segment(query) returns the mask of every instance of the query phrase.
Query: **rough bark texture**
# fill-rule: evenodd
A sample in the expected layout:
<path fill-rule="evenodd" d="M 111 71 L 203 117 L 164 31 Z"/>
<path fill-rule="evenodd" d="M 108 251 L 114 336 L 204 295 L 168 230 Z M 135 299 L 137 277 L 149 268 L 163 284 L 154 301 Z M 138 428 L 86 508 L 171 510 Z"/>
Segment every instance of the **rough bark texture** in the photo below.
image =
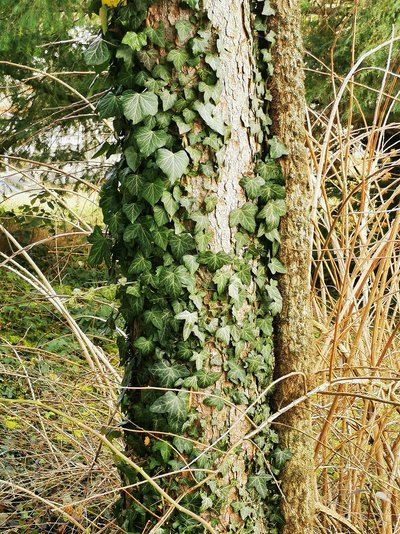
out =
<path fill-rule="evenodd" d="M 282 219 L 280 228 L 281 236 L 280 260 L 286 265 L 287 273 L 279 280 L 283 301 L 283 309 L 278 320 L 275 347 L 276 359 L 275 378 L 281 377 L 293 371 L 299 371 L 305 374 L 309 386 L 313 363 L 308 281 L 311 254 L 309 232 L 309 213 L 311 205 L 311 193 L 305 145 L 305 104 L 302 53 L 302 42 L 300 32 L 300 11 L 296 0 L 276 0 L 270 3 L 277 13 L 271 20 L 272 28 L 276 35 L 276 43 L 273 48 L 274 73 L 271 84 L 273 99 L 272 112 L 273 132 L 288 149 L 289 156 L 282 158 L 282 167 L 286 182 L 286 193 L 287 215 Z M 315 483 L 311 419 L 309 407 L 304 404 L 286 413 L 279 420 L 279 432 L 282 445 L 290 450 L 294 456 L 287 463 L 282 474 L 282 489 L 285 497 L 282 503 L 285 525 L 281 531 L 285 534 L 307 534 L 313 531 L 315 504 Z M 282 382 L 276 393 L 277 407 L 284 406 L 304 394 L 304 378 L 296 377 Z"/>

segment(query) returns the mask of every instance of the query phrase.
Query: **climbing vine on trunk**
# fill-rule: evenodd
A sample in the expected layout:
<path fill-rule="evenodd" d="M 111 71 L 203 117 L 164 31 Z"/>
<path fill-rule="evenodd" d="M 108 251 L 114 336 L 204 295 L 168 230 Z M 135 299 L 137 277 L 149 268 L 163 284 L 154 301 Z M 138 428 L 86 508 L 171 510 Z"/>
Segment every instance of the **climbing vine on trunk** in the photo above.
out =
<path fill-rule="evenodd" d="M 282 173 L 276 159 L 288 153 L 278 139 L 269 135 L 270 119 L 268 114 L 271 98 L 265 82 L 273 73 L 270 50 L 276 37 L 268 27 L 268 16 L 274 13 L 268 1 L 131 0 L 123 1 L 92 2 L 92 12 L 100 14 L 102 30 L 85 53 L 87 63 L 102 70 L 108 64 L 112 89 L 97 103 L 100 118 L 115 120 L 116 146 L 104 146 L 105 152 L 122 151 L 121 159 L 108 174 L 100 199 L 108 234 L 104 235 L 98 227 L 92 235 L 91 263 L 105 261 L 119 284 L 119 312 L 125 320 L 128 336 L 119 338 L 121 362 L 125 370 L 120 406 L 127 416 L 122 430 L 127 450 L 147 473 L 157 480 L 158 487 L 148 485 L 131 465 L 118 462 L 127 489 L 117 505 L 117 518 L 126 532 L 203 532 L 205 527 L 214 532 L 273 533 L 280 522 L 277 474 L 291 453 L 278 447 L 276 433 L 269 427 L 248 440 L 246 436 L 269 417 L 268 399 L 274 364 L 272 335 L 274 318 L 283 305 L 275 277 L 286 270 L 277 258 L 280 239 L 278 229 L 280 218 L 286 213 Z M 120 430 L 113 430 L 109 437 L 120 436 Z"/>

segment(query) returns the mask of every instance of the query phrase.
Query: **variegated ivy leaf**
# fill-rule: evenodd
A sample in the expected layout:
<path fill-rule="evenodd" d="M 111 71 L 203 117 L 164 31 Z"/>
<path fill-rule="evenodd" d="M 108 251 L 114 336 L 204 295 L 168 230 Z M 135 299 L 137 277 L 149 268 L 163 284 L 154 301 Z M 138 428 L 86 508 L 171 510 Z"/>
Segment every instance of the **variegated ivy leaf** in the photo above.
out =
<path fill-rule="evenodd" d="M 176 393 L 169 391 L 163 395 L 156 400 L 150 407 L 150 411 L 154 413 L 164 414 L 168 414 L 171 418 L 181 420 L 186 418 L 188 411 L 188 395 L 183 393 Z"/>
<path fill-rule="evenodd" d="M 246 203 L 240 208 L 233 210 L 230 214 L 230 226 L 236 226 L 240 224 L 244 229 L 251 233 L 255 232 L 256 224 L 255 218 L 258 208 L 255 204 L 250 203 Z"/>

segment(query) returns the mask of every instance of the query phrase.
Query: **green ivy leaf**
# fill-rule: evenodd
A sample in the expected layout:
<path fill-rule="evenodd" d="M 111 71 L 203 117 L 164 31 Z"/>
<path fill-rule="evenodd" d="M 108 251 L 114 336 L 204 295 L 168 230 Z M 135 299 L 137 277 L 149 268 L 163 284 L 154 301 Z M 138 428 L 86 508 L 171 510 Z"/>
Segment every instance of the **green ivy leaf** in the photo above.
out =
<path fill-rule="evenodd" d="M 126 227 L 123 237 L 124 241 L 129 242 L 137 240 L 142 247 L 146 250 L 151 249 L 151 241 L 152 237 L 147 227 L 139 221 L 136 222 Z"/>
<path fill-rule="evenodd" d="M 143 198 L 153 206 L 159 201 L 165 189 L 164 184 L 162 180 L 157 180 L 154 182 L 148 182 L 144 184 L 141 194 Z"/>
<path fill-rule="evenodd" d="M 204 121 L 211 129 L 215 131 L 221 135 L 224 135 L 224 123 L 221 114 L 220 110 L 213 106 L 210 102 L 205 104 L 199 101 L 196 101 L 193 106 L 193 107 L 199 114 Z"/>
<path fill-rule="evenodd" d="M 276 200 L 272 200 L 266 204 L 257 216 L 257 218 L 264 219 L 268 230 L 271 230 L 278 227 L 280 219 L 280 217 L 286 214 L 286 210 L 285 201 L 282 199 L 278 199 Z"/>
<path fill-rule="evenodd" d="M 175 386 L 178 379 L 186 377 L 190 374 L 188 370 L 184 365 L 178 364 L 170 364 L 167 360 L 162 360 L 158 362 L 155 362 L 149 369 L 153 376 L 157 377 L 157 382 L 161 387 L 165 387 L 167 388 Z"/>
<path fill-rule="evenodd" d="M 262 471 L 257 475 L 253 475 L 249 477 L 248 482 L 248 487 L 253 489 L 264 499 L 266 499 L 269 493 L 268 488 L 268 484 L 272 478 L 272 476 Z"/>
<path fill-rule="evenodd" d="M 152 236 L 155 244 L 163 250 L 166 251 L 168 246 L 169 238 L 171 231 L 171 230 L 165 227 L 155 227 L 152 231 Z"/>
<path fill-rule="evenodd" d="M 100 37 L 97 37 L 90 45 L 83 54 L 84 59 L 86 64 L 90 66 L 98 66 L 103 64 L 111 59 L 111 55 L 108 47 L 104 40 Z"/>
<path fill-rule="evenodd" d="M 151 71 L 156 64 L 159 59 L 159 53 L 157 50 L 153 49 L 148 49 L 150 50 L 140 50 L 140 51 L 136 53 L 137 57 L 147 70 Z"/>
<path fill-rule="evenodd" d="M 138 253 L 137 255 L 131 263 L 128 269 L 128 275 L 137 274 L 150 271 L 152 265 L 150 261 L 145 258 L 141 253 Z"/>
<path fill-rule="evenodd" d="M 134 52 L 138 51 L 145 47 L 147 43 L 147 37 L 144 32 L 136 33 L 132 31 L 128 31 L 124 36 L 122 40 L 122 44 L 129 46 Z"/>
<path fill-rule="evenodd" d="M 185 321 L 183 331 L 183 340 L 186 341 L 189 337 L 192 331 L 195 324 L 197 324 L 198 320 L 198 313 L 196 312 L 189 312 L 188 310 L 184 310 L 183 312 L 178 313 L 175 317 L 175 319 L 179 320 L 183 320 Z"/>
<path fill-rule="evenodd" d="M 217 286 L 217 291 L 219 295 L 221 295 L 227 286 L 229 281 L 232 274 L 230 271 L 224 271 L 220 270 L 214 275 L 213 280 L 213 281 Z"/>
<path fill-rule="evenodd" d="M 151 42 L 156 45 L 162 48 L 164 48 L 166 43 L 165 42 L 165 30 L 162 24 L 156 29 L 153 27 L 149 26 L 145 28 L 145 32 Z"/>
<path fill-rule="evenodd" d="M 123 211 L 127 218 L 129 219 L 130 223 L 134 223 L 137 218 L 140 214 L 143 208 L 143 205 L 138 203 L 130 203 L 128 204 L 124 204 L 123 207 Z"/>
<path fill-rule="evenodd" d="M 221 376 L 221 373 L 215 372 L 205 371 L 203 368 L 195 373 L 195 376 L 197 380 L 199 388 L 206 388 L 216 383 Z"/>
<path fill-rule="evenodd" d="M 139 148 L 141 154 L 147 157 L 158 149 L 162 147 L 167 143 L 168 139 L 168 135 L 165 131 L 161 130 L 157 130 L 155 131 L 145 126 L 138 129 L 135 134 L 135 138 Z"/>
<path fill-rule="evenodd" d="M 272 458 L 275 466 L 277 467 L 277 469 L 281 470 L 287 461 L 291 459 L 293 455 L 290 450 L 286 449 L 284 449 L 276 448 L 272 454 Z"/>
<path fill-rule="evenodd" d="M 112 241 L 104 236 L 102 231 L 100 227 L 96 225 L 94 229 L 92 234 L 88 237 L 88 241 L 92 244 L 88 258 L 88 263 L 91 265 L 100 265 L 104 260 L 106 264 L 109 265 L 111 257 Z"/>
<path fill-rule="evenodd" d="M 224 407 L 225 403 L 224 403 L 223 399 L 214 397 L 206 397 L 203 401 L 204 404 L 211 407 L 215 407 L 218 411 L 221 411 Z"/>
<path fill-rule="evenodd" d="M 163 111 L 167 111 L 173 107 L 178 98 L 176 93 L 171 93 L 166 90 L 164 90 L 159 95 L 162 102 Z"/>
<path fill-rule="evenodd" d="M 131 146 L 124 150 L 124 155 L 126 159 L 126 161 L 130 169 L 134 172 L 136 172 L 139 167 L 142 160 L 141 156 L 137 153 L 134 147 Z"/>
<path fill-rule="evenodd" d="M 161 200 L 168 215 L 172 218 L 174 214 L 178 211 L 179 207 L 179 203 L 175 201 L 172 195 L 169 191 L 165 191 L 162 196 Z"/>
<path fill-rule="evenodd" d="M 160 452 L 160 454 L 164 463 L 166 463 L 170 460 L 172 453 L 172 449 L 171 445 L 167 442 L 161 441 L 157 441 L 152 447 L 152 451 L 155 452 Z M 156 534 L 163 534 L 164 530 L 165 529 L 158 529 L 158 533 Z"/>
<path fill-rule="evenodd" d="M 286 273 L 286 269 L 284 265 L 275 257 L 273 257 L 270 262 L 269 261 L 268 267 L 272 274 L 281 273 Z"/>
<path fill-rule="evenodd" d="M 169 391 L 163 395 L 156 400 L 150 407 L 150 411 L 154 413 L 167 414 L 174 419 L 181 420 L 186 418 L 188 409 L 188 395 L 181 393 L 176 394 L 176 393 Z"/>
<path fill-rule="evenodd" d="M 233 361 L 228 361 L 229 370 L 227 374 L 228 379 L 235 384 L 244 384 L 246 380 L 246 373 L 242 366 Z"/>
<path fill-rule="evenodd" d="M 245 177 L 240 181 L 240 185 L 244 188 L 247 196 L 251 199 L 256 199 L 260 195 L 261 187 L 265 184 L 265 180 L 259 176 L 251 177 Z"/>
<path fill-rule="evenodd" d="M 173 299 L 176 299 L 182 292 L 182 284 L 180 278 L 179 273 L 176 272 L 176 269 L 170 268 L 163 268 L 160 273 L 160 282 L 162 287 L 165 291 L 167 295 Z"/>
<path fill-rule="evenodd" d="M 284 155 L 288 155 L 289 153 L 287 149 L 283 144 L 279 142 L 278 138 L 274 135 L 268 142 L 268 143 L 270 147 L 270 155 L 272 159 L 277 159 Z"/>
<path fill-rule="evenodd" d="M 180 260 L 185 254 L 189 252 L 195 248 L 195 243 L 192 237 L 189 233 L 181 233 L 183 234 L 176 235 L 176 234 L 172 235 L 169 244 L 171 248 L 172 253 L 176 260 Z"/>
<path fill-rule="evenodd" d="M 199 263 L 196 260 L 196 256 L 190 255 L 185 255 L 181 258 L 185 266 L 192 275 L 197 271 L 199 267 Z"/>
<path fill-rule="evenodd" d="M 133 342 L 133 346 L 142 354 L 146 356 L 152 354 L 154 351 L 154 342 L 142 336 L 137 339 Z"/>
<path fill-rule="evenodd" d="M 230 226 L 236 226 L 240 224 L 242 227 L 250 233 L 254 233 L 256 226 L 255 216 L 258 210 L 257 205 L 250 203 L 246 203 L 240 208 L 233 210 L 230 214 Z"/>
<path fill-rule="evenodd" d="M 225 345 L 229 345 L 230 339 L 230 327 L 231 326 L 227 325 L 225 326 L 220 328 L 216 331 L 215 336 L 218 340 L 222 341 Z"/>
<path fill-rule="evenodd" d="M 189 59 L 189 55 L 186 51 L 185 49 L 173 49 L 168 53 L 167 58 L 167 60 L 173 63 L 175 68 L 177 71 L 181 71 L 182 67 L 187 63 Z"/>
<path fill-rule="evenodd" d="M 215 253 L 211 251 L 207 251 L 199 253 L 198 258 L 198 262 L 203 265 L 206 265 L 211 272 L 214 272 L 219 269 L 225 265 L 229 264 L 232 260 L 229 255 L 222 251 Z"/>
<path fill-rule="evenodd" d="M 168 223 L 169 219 L 166 210 L 160 206 L 159 207 L 158 205 L 154 207 L 153 213 L 154 219 L 158 227 L 159 226 L 160 227 Z"/>
<path fill-rule="evenodd" d="M 162 148 L 158 150 L 156 160 L 159 167 L 168 177 L 173 184 L 176 180 L 181 178 L 181 177 L 186 171 L 189 164 L 189 158 L 184 150 L 174 153 L 166 149 Z"/>
<path fill-rule="evenodd" d="M 190 21 L 180 20 L 175 24 L 175 28 L 178 34 L 179 40 L 183 43 L 189 38 L 193 29 L 193 25 Z"/>
<path fill-rule="evenodd" d="M 150 92 L 137 93 L 133 91 L 129 90 L 123 93 L 120 98 L 124 115 L 127 119 L 131 120 L 135 125 L 148 116 L 155 116 L 158 110 L 158 98 L 154 93 Z"/>
<path fill-rule="evenodd" d="M 100 118 L 105 119 L 103 118 L 118 117 L 121 115 L 121 108 L 119 100 L 117 96 L 110 92 L 100 98 L 97 104 L 97 109 Z"/>
<path fill-rule="evenodd" d="M 122 180 L 122 184 L 125 189 L 133 196 L 138 197 L 140 196 L 143 188 L 144 182 L 143 178 L 141 176 L 137 175 L 129 174 Z"/>

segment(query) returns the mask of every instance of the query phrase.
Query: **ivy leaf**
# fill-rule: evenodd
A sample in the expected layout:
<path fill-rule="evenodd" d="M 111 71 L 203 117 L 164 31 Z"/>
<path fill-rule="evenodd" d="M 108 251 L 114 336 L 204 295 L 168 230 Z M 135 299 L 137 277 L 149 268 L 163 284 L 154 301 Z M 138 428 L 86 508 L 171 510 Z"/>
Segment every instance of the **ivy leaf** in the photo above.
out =
<path fill-rule="evenodd" d="M 131 203 L 129 204 L 124 204 L 123 207 L 123 211 L 127 218 L 129 219 L 130 223 L 134 223 L 137 218 L 140 214 L 143 208 L 142 204 L 136 203 Z"/>
<path fill-rule="evenodd" d="M 154 363 L 149 369 L 153 376 L 157 378 L 157 383 L 159 383 L 161 387 L 167 387 L 165 388 L 173 387 L 179 378 L 187 377 L 190 374 L 188 370 L 184 365 L 178 364 L 170 364 L 167 360 L 163 360 Z"/>
<path fill-rule="evenodd" d="M 138 58 L 143 65 L 144 65 L 147 70 L 151 71 L 152 69 L 156 64 L 159 58 L 159 53 L 157 50 L 153 49 L 148 49 L 150 50 L 141 50 L 136 53 Z"/>
<path fill-rule="evenodd" d="M 156 400 L 150 407 L 150 411 L 154 413 L 164 414 L 166 413 L 174 419 L 180 420 L 185 419 L 187 415 L 188 406 L 188 397 L 186 394 L 180 393 L 177 394 L 173 392 L 169 391 L 163 395 Z"/>
<path fill-rule="evenodd" d="M 264 179 L 258 176 L 254 177 L 247 177 L 247 176 L 240 180 L 240 184 L 244 189 L 247 195 L 251 199 L 257 199 L 260 194 L 261 188 L 265 183 Z"/>
<path fill-rule="evenodd" d="M 86 64 L 90 66 L 92 65 L 95 66 L 102 65 L 110 59 L 111 55 L 107 45 L 104 40 L 100 36 L 93 41 L 83 54 L 84 59 Z"/>
<path fill-rule="evenodd" d="M 98 102 L 97 106 L 97 110 L 100 118 L 104 119 L 105 118 L 116 117 L 120 116 L 121 112 L 121 108 L 118 97 L 110 92 L 101 97 Z"/>
<path fill-rule="evenodd" d="M 229 255 L 222 251 L 215 253 L 210 251 L 201 252 L 198 256 L 198 262 L 203 265 L 206 265 L 211 272 L 214 272 L 219 269 L 225 265 L 229 264 L 232 260 Z"/>
<path fill-rule="evenodd" d="M 192 331 L 194 326 L 198 321 L 198 316 L 197 312 L 190 312 L 187 310 L 183 310 L 185 311 L 181 312 L 175 316 L 175 319 L 180 320 L 184 320 L 185 322 L 183 330 L 183 340 L 186 341 L 189 337 Z"/>
<path fill-rule="evenodd" d="M 142 354 L 146 356 L 149 355 L 154 352 L 154 342 L 142 336 L 137 339 L 133 342 L 133 346 Z"/>
<path fill-rule="evenodd" d="M 258 163 L 256 167 L 256 171 L 261 177 L 267 181 L 272 181 L 277 183 L 283 180 L 282 170 L 279 164 L 275 160 L 271 159 L 268 159 L 263 162 Z"/>
<path fill-rule="evenodd" d="M 246 373 L 242 366 L 233 361 L 228 361 L 229 370 L 227 374 L 228 379 L 235 384 L 244 384 L 246 379 Z"/>
<path fill-rule="evenodd" d="M 283 144 L 279 142 L 278 138 L 274 135 L 268 142 L 268 143 L 270 147 L 270 155 L 272 159 L 277 159 L 284 155 L 288 155 L 289 153 L 287 149 Z"/>
<path fill-rule="evenodd" d="M 184 65 L 188 62 L 189 58 L 189 54 L 187 53 L 185 49 L 173 49 L 168 53 L 167 58 L 167 60 L 173 63 L 176 70 L 180 71 Z"/>
<path fill-rule="evenodd" d="M 282 308 L 282 297 L 277 286 L 278 282 L 275 280 L 271 280 L 270 284 L 265 286 L 265 288 L 272 302 L 270 303 L 269 307 L 273 316 L 281 312 Z"/>
<path fill-rule="evenodd" d="M 224 344 L 229 345 L 231 332 L 229 327 L 231 326 L 227 325 L 225 326 L 220 328 L 216 331 L 215 335 L 216 339 L 217 339 L 223 342 Z"/>
<path fill-rule="evenodd" d="M 157 29 L 153 28 L 154 27 L 149 26 L 145 28 L 145 32 L 151 42 L 156 45 L 162 48 L 164 48 L 166 43 L 165 42 L 165 32 L 164 28 L 161 24 Z"/>
<path fill-rule="evenodd" d="M 122 44 L 129 46 L 134 52 L 140 50 L 146 46 L 147 42 L 147 37 L 144 32 L 136 33 L 132 31 L 128 31 L 125 35 L 122 40 Z"/>
<path fill-rule="evenodd" d="M 143 188 L 144 182 L 143 178 L 140 176 L 131 174 L 123 178 L 122 184 L 125 189 L 133 196 L 138 197 L 140 196 Z"/>
<path fill-rule="evenodd" d="M 192 275 L 196 272 L 199 267 L 199 263 L 196 261 L 196 257 L 192 255 L 183 255 L 182 260 L 185 266 Z"/>
<path fill-rule="evenodd" d="M 154 182 L 149 182 L 145 183 L 142 189 L 141 196 L 148 202 L 153 206 L 160 200 L 165 188 L 162 180 L 157 180 Z"/>
<path fill-rule="evenodd" d="M 195 248 L 195 243 L 192 237 L 189 233 L 183 233 L 178 235 L 174 234 L 171 238 L 169 244 L 171 248 L 172 253 L 175 259 L 179 260 L 188 252 Z"/>
<path fill-rule="evenodd" d="M 170 268 L 163 268 L 160 273 L 160 280 L 162 288 L 164 289 L 167 295 L 174 299 L 176 299 L 182 292 L 182 284 L 180 278 L 179 273 L 176 272 L 176 269 Z"/>
<path fill-rule="evenodd" d="M 211 407 L 215 407 L 218 411 L 221 411 L 224 407 L 225 403 L 224 403 L 223 399 L 214 397 L 206 397 L 203 401 L 204 404 Z"/>
<path fill-rule="evenodd" d="M 124 115 L 127 119 L 131 120 L 135 125 L 148 116 L 155 116 L 158 110 L 158 97 L 153 93 L 148 91 L 143 93 L 139 93 L 129 90 L 123 93 L 120 98 Z"/>
<path fill-rule="evenodd" d="M 272 478 L 272 475 L 267 474 L 263 471 L 259 471 L 261 472 L 257 475 L 253 475 L 249 477 L 248 482 L 248 487 L 254 489 L 264 500 L 268 495 L 269 491 L 268 490 L 268 484 Z"/>
<path fill-rule="evenodd" d="M 278 227 L 280 219 L 280 217 L 286 214 L 286 210 L 285 201 L 282 199 L 276 199 L 278 200 L 273 200 L 267 203 L 257 216 L 257 218 L 264 219 L 267 226 L 268 230 L 271 230 Z"/>
<path fill-rule="evenodd" d="M 275 10 L 271 7 L 270 2 L 270 0 L 264 0 L 264 4 L 262 12 L 262 15 L 267 16 L 271 16 L 275 14 Z"/>
<path fill-rule="evenodd" d="M 174 153 L 166 149 L 162 148 L 158 150 L 156 160 L 159 167 L 168 177 L 173 184 L 176 180 L 181 178 L 181 176 L 185 173 L 187 168 L 189 164 L 189 158 L 184 150 Z"/>
<path fill-rule="evenodd" d="M 107 265 L 109 265 L 111 256 L 111 250 L 112 244 L 111 240 L 103 236 L 103 233 L 100 227 L 96 225 L 92 234 L 88 237 L 88 241 L 92 244 L 88 258 L 88 263 L 91 265 L 98 265 L 105 261 Z"/>
<path fill-rule="evenodd" d="M 159 451 L 162 458 L 162 459 L 165 464 L 170 460 L 172 452 L 172 449 L 170 444 L 166 442 L 162 441 L 157 441 L 152 447 L 152 451 L 154 452 Z M 163 534 L 164 530 L 165 529 L 158 529 L 158 534 Z"/>
<path fill-rule="evenodd" d="M 140 252 L 133 260 L 130 265 L 128 269 L 128 275 L 137 274 L 150 271 L 152 265 L 150 261 L 145 258 Z"/>
<path fill-rule="evenodd" d="M 272 274 L 281 273 L 286 273 L 286 269 L 284 265 L 275 257 L 273 257 L 268 265 L 268 267 Z"/>
<path fill-rule="evenodd" d="M 178 211 L 179 207 L 179 203 L 175 201 L 172 195 L 169 191 L 165 191 L 162 196 L 161 200 L 164 206 L 165 210 L 171 218 L 172 218 L 174 214 Z"/>
<path fill-rule="evenodd" d="M 220 270 L 214 275 L 213 280 L 213 281 L 217 286 L 217 291 L 219 295 L 221 295 L 227 286 L 229 281 L 232 274 L 230 271 L 224 271 Z"/>
<path fill-rule="evenodd" d="M 139 167 L 142 160 L 141 156 L 137 153 L 133 146 L 131 146 L 124 150 L 124 155 L 126 159 L 126 161 L 130 169 L 134 172 L 136 172 Z"/>
<path fill-rule="evenodd" d="M 136 132 L 135 138 L 139 148 L 141 154 L 147 157 L 152 154 L 156 150 L 164 146 L 168 140 L 168 135 L 165 131 L 161 130 L 157 130 L 155 131 L 147 127 L 140 127 Z"/>
<path fill-rule="evenodd" d="M 127 226 L 124 232 L 123 238 L 125 242 L 129 242 L 137 240 L 142 247 L 146 250 L 151 249 L 151 235 L 148 229 L 141 222 L 137 221 L 136 222 Z"/>
<path fill-rule="evenodd" d="M 196 101 L 193 106 L 193 107 L 199 114 L 204 121 L 211 129 L 215 131 L 221 135 L 224 135 L 224 122 L 219 110 L 209 102 L 210 103 L 205 104 L 199 101 Z M 217 116 L 218 113 L 221 116 Z"/>
<path fill-rule="evenodd" d="M 257 205 L 250 203 L 246 203 L 240 208 L 233 210 L 230 214 L 230 226 L 236 226 L 239 224 L 246 230 L 250 233 L 254 233 L 256 226 L 255 216 L 258 210 Z"/>
<path fill-rule="evenodd" d="M 153 212 L 154 219 L 158 227 L 160 227 L 164 225 L 169 221 L 167 213 L 165 209 L 160 206 L 155 206 Z"/>
<path fill-rule="evenodd" d="M 221 376 L 221 373 L 215 372 L 206 371 L 202 369 L 198 371 L 193 375 L 197 378 L 198 386 L 201 388 L 206 388 L 216 383 Z"/>
<path fill-rule="evenodd" d="M 162 103 L 163 111 L 167 111 L 173 107 L 178 98 L 176 93 L 169 93 L 169 92 L 165 90 L 161 92 L 159 96 L 160 96 Z"/>
<path fill-rule="evenodd" d="M 293 455 L 290 450 L 277 448 L 274 451 L 271 455 L 275 465 L 280 471 L 286 462 L 291 459 Z"/>
<path fill-rule="evenodd" d="M 152 231 L 152 235 L 154 243 L 163 250 L 166 251 L 167 249 L 168 244 L 171 231 L 171 230 L 165 227 L 153 227 Z"/>
<path fill-rule="evenodd" d="M 175 25 L 175 28 L 178 34 L 179 39 L 182 43 L 186 41 L 191 34 L 193 28 L 193 24 L 191 22 L 183 20 L 179 20 Z"/>

